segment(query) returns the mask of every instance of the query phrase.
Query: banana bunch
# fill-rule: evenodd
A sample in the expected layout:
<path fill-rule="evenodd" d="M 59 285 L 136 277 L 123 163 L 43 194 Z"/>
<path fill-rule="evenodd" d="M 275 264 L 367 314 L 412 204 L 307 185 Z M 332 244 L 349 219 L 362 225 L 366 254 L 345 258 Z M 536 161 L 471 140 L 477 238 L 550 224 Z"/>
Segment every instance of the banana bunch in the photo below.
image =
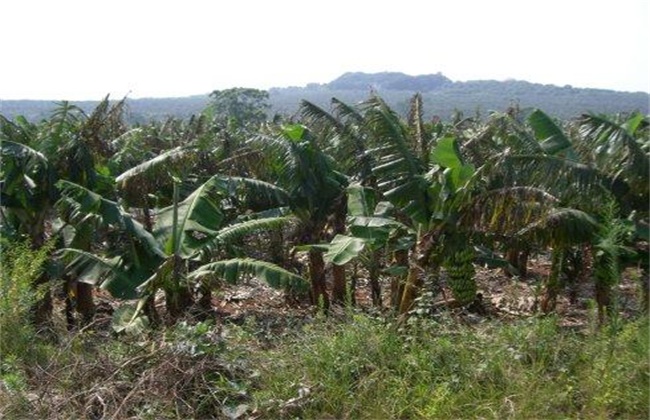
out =
<path fill-rule="evenodd" d="M 475 280 L 475 270 L 472 263 L 474 259 L 474 251 L 470 248 L 466 248 L 450 256 L 443 262 L 443 266 L 446 270 L 448 277 L 447 283 L 454 297 L 459 304 L 466 305 L 474 301 L 477 290 L 477 286 Z"/>

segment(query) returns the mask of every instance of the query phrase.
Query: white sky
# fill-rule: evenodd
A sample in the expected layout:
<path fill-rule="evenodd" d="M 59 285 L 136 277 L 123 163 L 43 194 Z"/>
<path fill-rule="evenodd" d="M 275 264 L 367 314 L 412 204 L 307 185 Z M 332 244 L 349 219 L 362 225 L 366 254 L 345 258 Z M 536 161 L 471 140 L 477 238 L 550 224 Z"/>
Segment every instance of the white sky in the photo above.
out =
<path fill-rule="evenodd" d="M 238 86 L 260 88 L 302 86 L 310 82 L 326 83 L 348 71 L 398 71 L 413 75 L 441 72 L 454 81 L 511 78 L 533 82 L 632 91 L 650 91 L 650 0 L 411 0 L 388 1 L 336 0 L 322 1 L 292 0 L 2 0 L 0 7 L 0 99 L 100 99 L 110 92 L 112 98 L 185 96 Z"/>

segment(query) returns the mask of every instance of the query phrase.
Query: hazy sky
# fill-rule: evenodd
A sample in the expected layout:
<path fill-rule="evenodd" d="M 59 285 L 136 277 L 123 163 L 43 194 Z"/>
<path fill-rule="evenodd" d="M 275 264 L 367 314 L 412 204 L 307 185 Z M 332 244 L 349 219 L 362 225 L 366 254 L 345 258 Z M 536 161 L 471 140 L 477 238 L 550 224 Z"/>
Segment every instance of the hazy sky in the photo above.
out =
<path fill-rule="evenodd" d="M 390 1 L 334 0 L 324 1 L 292 0 L 3 0 L 0 9 L 0 99 L 100 99 L 109 92 L 113 98 L 183 96 L 236 86 L 262 88 L 304 85 L 311 82 L 326 83 L 348 71 L 397 71 L 415 75 L 441 72 L 454 81 L 511 78 L 539 83 L 650 92 L 650 0 L 408 0 Z"/>

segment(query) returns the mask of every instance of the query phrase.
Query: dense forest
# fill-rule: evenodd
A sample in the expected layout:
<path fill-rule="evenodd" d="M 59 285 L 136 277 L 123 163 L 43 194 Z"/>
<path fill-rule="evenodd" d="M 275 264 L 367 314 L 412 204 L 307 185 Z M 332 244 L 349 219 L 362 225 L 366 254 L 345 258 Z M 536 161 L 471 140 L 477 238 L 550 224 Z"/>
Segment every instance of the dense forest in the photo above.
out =
<path fill-rule="evenodd" d="M 211 92 L 202 108 L 188 116 L 129 120 L 134 101 L 101 101 L 88 108 L 62 101 L 42 117 L 0 114 L 1 159 L 0 416 L 7 418 L 465 418 L 646 417 L 650 385 L 648 353 L 650 120 L 643 105 L 613 104 L 619 112 L 584 112 L 565 118 L 509 98 L 494 111 L 430 108 L 437 95 L 474 92 L 489 96 L 502 89 L 556 90 L 589 98 L 590 92 L 568 88 L 545 88 L 523 82 L 451 82 L 440 74 L 420 77 L 347 74 L 332 83 L 332 89 L 314 85 L 294 92 L 355 92 L 370 79 L 372 85 L 362 101 L 330 96 L 326 106 L 304 98 L 290 114 L 278 112 L 277 91 L 236 88 Z M 421 90 L 396 105 L 384 98 L 408 88 Z"/>
<path fill-rule="evenodd" d="M 371 91 L 378 93 L 395 111 L 404 116 L 408 112 L 410 98 L 416 93 L 421 93 L 425 108 L 423 116 L 426 120 L 436 116 L 446 121 L 459 112 L 466 116 L 487 115 L 491 112 L 503 110 L 510 106 L 516 105 L 523 109 L 540 108 L 553 118 L 572 119 L 585 112 L 608 114 L 637 111 L 643 114 L 649 114 L 650 98 L 647 92 L 622 92 L 600 89 L 575 88 L 570 86 L 545 85 L 516 80 L 504 81 L 483 80 L 460 82 L 454 82 L 441 74 L 411 76 L 400 73 L 347 73 L 328 83 L 311 83 L 303 87 L 278 87 L 269 89 L 269 114 L 293 115 L 299 112 L 300 102 L 305 99 L 327 110 L 333 97 L 352 105 L 365 100 Z M 179 98 L 157 98 L 127 99 L 126 120 L 131 123 L 144 123 L 154 120 L 161 121 L 168 117 L 187 118 L 202 111 L 209 104 L 209 96 L 206 94 Z M 4 100 L 0 99 L 0 113 L 10 118 L 21 115 L 31 120 L 46 118 L 56 106 L 53 101 L 39 100 Z M 82 101 L 73 103 L 89 113 L 99 101 Z"/>

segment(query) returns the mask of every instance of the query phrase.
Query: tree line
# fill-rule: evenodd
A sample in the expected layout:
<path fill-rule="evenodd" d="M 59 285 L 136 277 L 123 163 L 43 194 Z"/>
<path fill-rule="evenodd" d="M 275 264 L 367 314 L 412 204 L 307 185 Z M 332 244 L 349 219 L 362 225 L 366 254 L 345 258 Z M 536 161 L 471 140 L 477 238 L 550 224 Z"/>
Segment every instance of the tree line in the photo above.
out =
<path fill-rule="evenodd" d="M 328 83 L 311 83 L 303 87 L 279 87 L 270 89 L 268 100 L 270 114 L 293 115 L 299 112 L 301 100 L 306 100 L 324 108 L 328 108 L 332 97 L 353 105 L 367 98 L 371 90 L 380 95 L 392 108 L 405 117 L 409 111 L 410 98 L 417 92 L 421 93 L 425 107 L 424 118 L 428 119 L 437 116 L 448 122 L 456 113 L 484 118 L 494 111 L 500 111 L 514 105 L 527 109 L 539 108 L 552 117 L 565 120 L 577 118 L 583 113 L 611 114 L 636 111 L 648 115 L 650 100 L 647 92 L 621 92 L 609 90 L 546 85 L 516 80 L 499 81 L 489 80 L 454 82 L 441 74 L 411 76 L 400 73 L 372 73 L 346 73 Z M 200 113 L 211 102 L 208 95 L 200 95 L 176 98 L 151 98 L 127 99 L 126 122 L 143 124 L 152 121 L 163 121 L 170 117 L 185 119 Z M 0 113 L 11 119 L 21 114 L 31 120 L 38 120 L 48 117 L 54 108 L 53 101 L 0 100 Z M 73 103 L 89 113 L 98 105 L 98 101 L 82 101 Z"/>

